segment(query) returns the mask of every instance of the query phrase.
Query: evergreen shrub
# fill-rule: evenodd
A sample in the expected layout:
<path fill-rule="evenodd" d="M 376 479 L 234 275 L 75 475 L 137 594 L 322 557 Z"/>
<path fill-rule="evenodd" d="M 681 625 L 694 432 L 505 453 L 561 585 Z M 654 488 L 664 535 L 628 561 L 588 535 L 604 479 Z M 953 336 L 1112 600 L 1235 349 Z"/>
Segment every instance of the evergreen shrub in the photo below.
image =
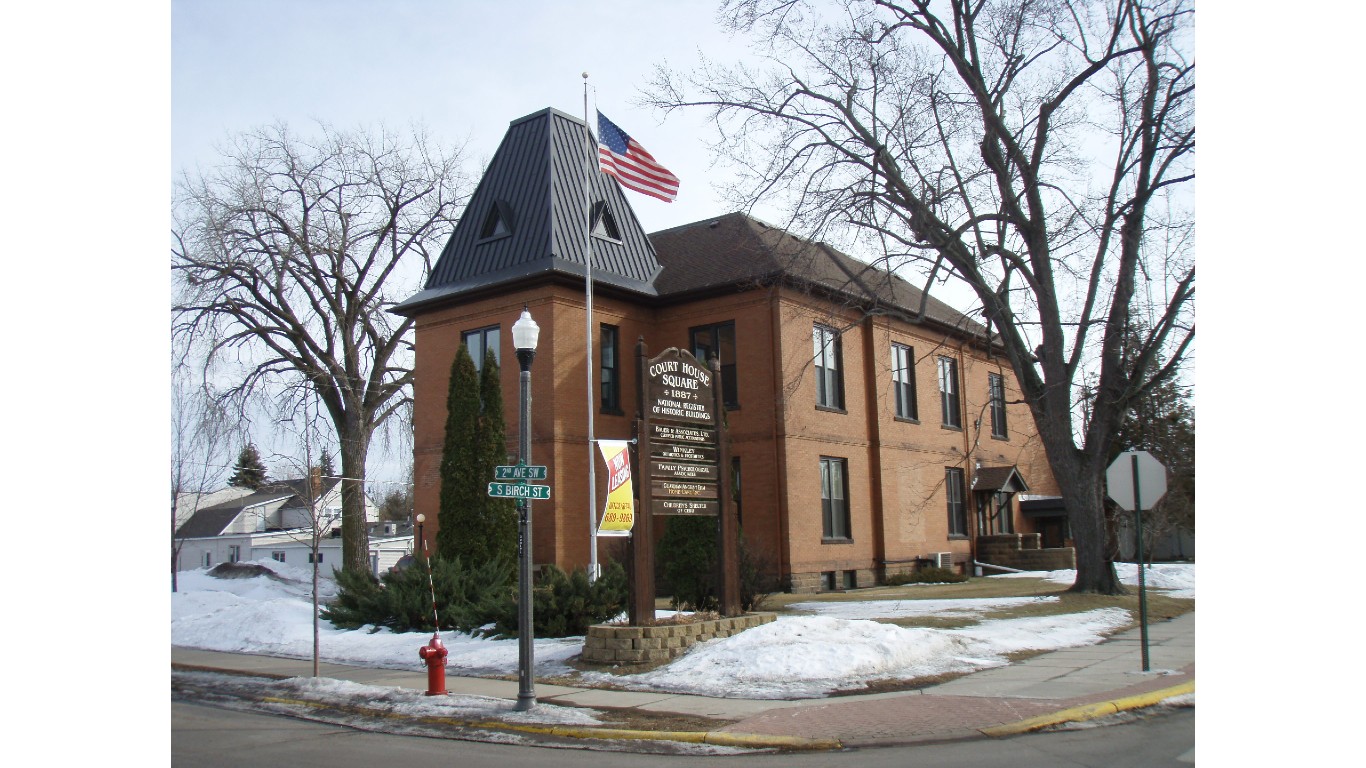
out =
<path fill-rule="evenodd" d="M 532 593 L 534 634 L 538 637 L 568 637 L 585 635 L 589 626 L 612 620 L 627 608 L 628 586 L 624 568 L 616 562 L 605 564 L 598 579 L 590 584 L 585 568 L 578 568 L 568 574 L 553 564 L 544 568 L 535 580 Z M 494 613 L 488 619 L 495 624 L 490 634 L 501 637 L 512 637 L 518 634 L 520 624 L 518 614 L 517 589 L 515 581 L 504 590 L 502 598 L 493 602 Z"/>
<path fill-rule="evenodd" d="M 464 567 L 458 558 L 454 560 L 432 558 L 431 583 L 425 563 L 419 559 L 413 566 L 396 573 L 387 573 L 380 580 L 368 573 L 343 571 L 336 574 L 338 597 L 322 611 L 322 617 L 341 629 L 354 629 L 369 625 L 389 628 L 396 632 L 417 631 L 433 631 L 432 590 L 434 584 L 441 629 L 470 632 L 488 623 L 492 612 L 491 603 L 515 578 L 511 562 L 493 559 L 471 568 Z"/>

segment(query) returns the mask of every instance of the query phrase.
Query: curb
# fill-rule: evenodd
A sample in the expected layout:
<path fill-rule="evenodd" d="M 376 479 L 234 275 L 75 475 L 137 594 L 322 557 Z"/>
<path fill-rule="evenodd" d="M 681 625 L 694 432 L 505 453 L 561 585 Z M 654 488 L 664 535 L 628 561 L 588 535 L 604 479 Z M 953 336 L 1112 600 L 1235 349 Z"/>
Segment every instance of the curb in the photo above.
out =
<path fill-rule="evenodd" d="M 361 707 L 323 703 L 306 700 L 267 696 L 257 700 L 268 703 L 336 710 L 371 717 L 387 719 L 411 719 L 423 722 L 476 729 L 507 731 L 581 739 L 672 741 L 744 748 L 799 750 L 837 750 L 843 748 L 841 742 L 835 739 L 814 739 L 798 737 L 712 731 L 703 732 L 683 731 L 652 731 L 625 729 L 518 724 L 495 720 L 465 720 L 441 717 L 414 717 Z"/>
<path fill-rule="evenodd" d="M 1151 706 L 1167 698 L 1194 693 L 1196 681 L 1192 680 L 1175 686 L 1129 697 L 1066 709 L 1053 713 L 1011 723 L 979 729 L 985 736 L 1000 737 L 1015 735 L 1066 722 L 1079 722 L 1130 710 Z"/>

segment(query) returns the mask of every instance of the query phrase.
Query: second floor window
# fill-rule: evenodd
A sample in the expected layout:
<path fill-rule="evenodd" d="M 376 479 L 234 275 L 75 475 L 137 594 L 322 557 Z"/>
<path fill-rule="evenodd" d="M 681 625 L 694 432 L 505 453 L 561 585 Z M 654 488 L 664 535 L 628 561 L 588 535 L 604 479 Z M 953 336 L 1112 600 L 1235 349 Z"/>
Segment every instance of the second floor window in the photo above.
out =
<path fill-rule="evenodd" d="M 692 353 L 701 362 L 708 365 L 713 355 L 719 359 L 722 382 L 722 397 L 724 405 L 729 408 L 739 407 L 736 359 L 736 346 L 735 325 L 733 321 L 698 327 L 690 329 L 690 340 Z"/>
<path fill-rule="evenodd" d="M 618 356 L 619 328 L 604 323 L 601 327 L 600 344 L 600 383 L 601 411 L 611 413 L 620 413 L 620 378 Z"/>
<path fill-rule="evenodd" d="M 1003 376 L 999 374 L 988 374 L 991 432 L 991 436 L 1004 439 L 1008 437 L 1007 429 L 1004 386 Z"/>
<path fill-rule="evenodd" d="M 499 340 L 499 326 L 496 325 L 480 329 L 462 332 L 461 338 L 473 361 L 476 371 L 482 371 L 486 351 L 492 351 L 496 363 L 501 367 Z"/>
<path fill-rule="evenodd" d="M 961 428 L 961 420 L 957 376 L 957 364 L 955 359 L 940 356 L 938 360 L 939 376 L 939 386 L 941 397 L 942 424 L 947 427 Z"/>
<path fill-rule="evenodd" d="M 842 390 L 841 367 L 841 352 L 839 335 L 834 329 L 815 324 L 813 331 L 813 350 L 817 389 L 817 406 L 835 409 L 842 409 L 844 404 Z"/>
<path fill-rule="evenodd" d="M 896 416 L 900 418 L 913 420 L 918 419 L 915 386 L 913 348 L 900 344 L 892 344 L 892 366 Z"/>

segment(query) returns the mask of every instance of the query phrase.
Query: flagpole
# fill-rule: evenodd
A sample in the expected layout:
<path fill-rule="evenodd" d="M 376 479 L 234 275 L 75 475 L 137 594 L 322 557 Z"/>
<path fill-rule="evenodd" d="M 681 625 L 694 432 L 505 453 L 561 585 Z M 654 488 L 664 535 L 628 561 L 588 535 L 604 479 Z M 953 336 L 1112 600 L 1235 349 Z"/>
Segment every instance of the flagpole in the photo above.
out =
<path fill-rule="evenodd" d="M 590 145 L 585 178 L 585 258 L 586 266 L 585 289 L 586 299 L 587 409 L 588 499 L 590 561 L 587 575 L 590 583 L 595 582 L 598 574 L 596 492 L 595 475 L 596 455 L 594 414 L 595 408 L 595 385 L 593 348 L 593 262 L 591 237 L 592 219 L 592 205 L 591 186 L 594 167 L 593 158 L 595 153 Z M 589 73 L 585 71 L 581 74 L 584 81 L 583 89 L 584 121 L 591 141 L 593 136 L 588 109 L 588 81 Z"/>

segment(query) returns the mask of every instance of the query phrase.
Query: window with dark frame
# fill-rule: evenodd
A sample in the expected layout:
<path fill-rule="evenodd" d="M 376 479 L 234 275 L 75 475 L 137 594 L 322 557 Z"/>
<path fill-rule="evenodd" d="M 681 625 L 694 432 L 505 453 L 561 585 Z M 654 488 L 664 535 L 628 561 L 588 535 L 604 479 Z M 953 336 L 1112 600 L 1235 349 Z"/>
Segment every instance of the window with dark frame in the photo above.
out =
<path fill-rule="evenodd" d="M 1006 417 L 1004 385 L 1004 379 L 1001 374 L 988 374 L 991 432 L 992 437 L 1004 439 L 1008 437 Z"/>
<path fill-rule="evenodd" d="M 603 412 L 617 414 L 621 413 L 620 394 L 620 377 L 618 360 L 619 330 L 617 326 L 602 323 L 600 337 L 600 407 Z"/>
<path fill-rule="evenodd" d="M 841 373 L 841 347 L 839 333 L 831 328 L 816 324 L 813 328 L 813 351 L 816 375 L 817 393 L 817 406 L 841 410 L 844 406 Z"/>
<path fill-rule="evenodd" d="M 273 551 L 271 554 L 273 560 L 280 562 L 286 562 L 286 553 L 283 551 Z"/>
<path fill-rule="evenodd" d="M 610 210 L 602 200 L 594 204 L 591 231 L 593 236 L 614 241 L 622 241 L 620 230 Z"/>
<path fill-rule="evenodd" d="M 461 332 L 462 343 L 467 349 L 473 361 L 477 372 L 481 372 L 485 357 L 486 350 L 493 350 L 495 361 L 501 368 L 501 354 L 499 342 L 499 325 Z"/>
<path fill-rule="evenodd" d="M 939 384 L 941 400 L 942 424 L 947 427 L 961 428 L 961 414 L 959 400 L 957 377 L 957 361 L 951 358 L 938 357 Z"/>
<path fill-rule="evenodd" d="M 851 539 L 848 500 L 846 460 L 841 458 L 820 457 L 822 508 L 823 538 L 829 540 L 847 540 Z"/>
<path fill-rule="evenodd" d="M 967 536 L 967 519 L 964 499 L 965 491 L 964 473 L 962 468 L 954 467 L 946 468 L 945 487 L 947 502 L 948 524 L 948 532 L 950 536 Z"/>
<path fill-rule="evenodd" d="M 897 418 L 918 420 L 918 409 L 916 399 L 914 365 L 914 353 L 911 347 L 893 342 L 892 347 L 893 385 Z"/>
<path fill-rule="evenodd" d="M 324 553 L 320 551 L 316 555 L 316 563 L 323 563 L 324 557 Z M 308 552 L 308 563 L 313 564 L 315 561 L 313 552 Z"/>
<path fill-rule="evenodd" d="M 734 320 L 720 323 L 690 328 L 690 342 L 692 353 L 697 359 L 707 365 L 713 355 L 719 359 L 722 382 L 722 394 L 723 404 L 728 408 L 739 408 L 736 358 L 736 341 Z"/>

